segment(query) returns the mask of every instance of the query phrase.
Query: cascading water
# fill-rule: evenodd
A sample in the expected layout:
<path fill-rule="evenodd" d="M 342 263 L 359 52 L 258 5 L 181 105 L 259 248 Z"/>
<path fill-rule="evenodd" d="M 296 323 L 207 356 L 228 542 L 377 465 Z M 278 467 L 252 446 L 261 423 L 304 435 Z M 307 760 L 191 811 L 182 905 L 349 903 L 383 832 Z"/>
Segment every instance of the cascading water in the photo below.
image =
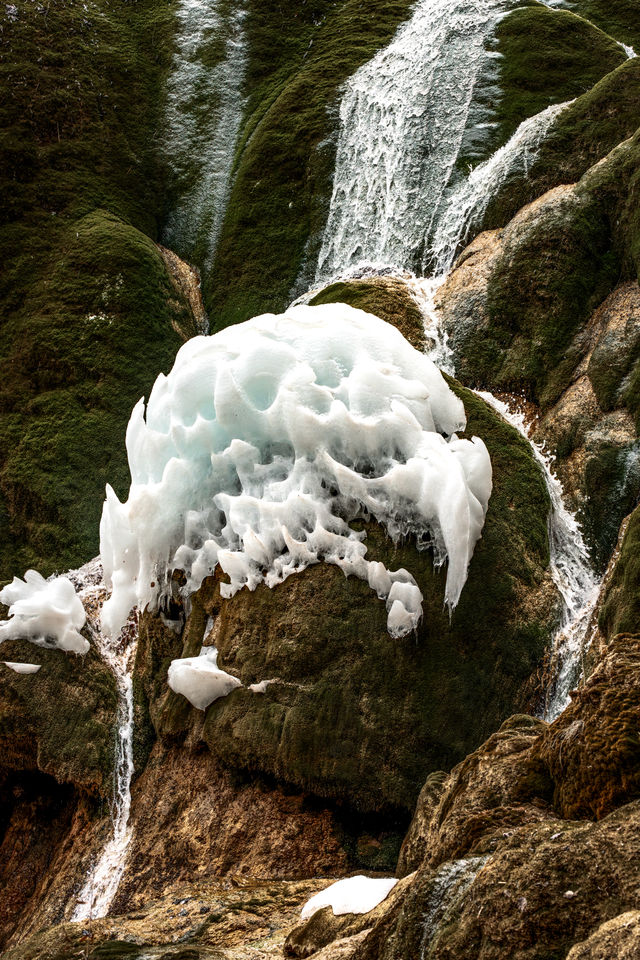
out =
<path fill-rule="evenodd" d="M 445 204 L 438 218 L 430 248 L 432 266 L 436 276 L 443 276 L 450 270 L 457 252 L 471 237 L 471 232 L 480 228 L 490 202 L 508 178 L 514 175 L 527 176 L 542 143 L 559 114 L 572 103 L 568 102 L 551 106 L 522 122 L 510 140 L 487 160 L 472 170 L 467 179 L 463 180 L 446 199 Z"/>
<path fill-rule="evenodd" d="M 588 630 L 600 591 L 600 582 L 591 568 L 588 551 L 575 515 L 564 505 L 562 484 L 553 471 L 551 457 L 532 439 L 524 414 L 488 392 L 478 393 L 504 417 L 529 442 L 535 458 L 543 471 L 551 503 L 549 521 L 550 572 L 563 601 L 561 623 L 553 639 L 550 669 L 552 681 L 546 693 L 543 718 L 551 723 L 570 703 L 570 691 L 578 681 L 582 672 L 582 659 L 588 645 Z"/>
<path fill-rule="evenodd" d="M 220 0 L 180 0 L 176 14 L 178 26 L 172 71 L 167 83 L 167 97 L 163 151 L 173 178 L 172 189 L 178 199 L 168 216 L 162 241 L 183 255 L 201 263 L 206 271 L 211 267 L 229 196 L 234 155 L 244 107 L 243 90 L 246 62 L 244 27 L 246 11 L 243 3 L 229 5 Z"/>
<path fill-rule="evenodd" d="M 340 123 L 333 191 L 316 276 L 319 281 L 364 262 L 392 264 L 401 269 L 423 269 L 427 246 L 460 150 L 478 75 L 492 56 L 485 44 L 502 15 L 510 8 L 509 0 L 420 0 L 410 20 L 400 28 L 393 41 L 349 80 L 340 107 Z"/>
<path fill-rule="evenodd" d="M 135 653 L 137 633 L 133 621 L 128 623 L 116 641 L 112 641 L 103 634 L 100 625 L 100 610 L 106 594 L 100 561 L 95 559 L 78 570 L 66 574 L 74 584 L 85 608 L 88 626 L 97 649 L 115 676 L 118 698 L 116 721 L 116 744 L 114 778 L 114 797 L 111 811 L 112 835 L 86 879 L 71 917 L 71 921 L 81 921 L 106 916 L 123 874 L 132 833 L 129 822 L 131 803 L 131 781 L 134 770 L 133 755 L 134 704 L 133 699 L 132 665 Z"/>
<path fill-rule="evenodd" d="M 456 905 L 464 896 L 479 872 L 489 859 L 485 857 L 471 857 L 446 863 L 439 867 L 431 880 L 424 914 L 422 918 L 423 934 L 420 950 L 420 960 L 424 960 L 431 945 L 448 910 Z"/>

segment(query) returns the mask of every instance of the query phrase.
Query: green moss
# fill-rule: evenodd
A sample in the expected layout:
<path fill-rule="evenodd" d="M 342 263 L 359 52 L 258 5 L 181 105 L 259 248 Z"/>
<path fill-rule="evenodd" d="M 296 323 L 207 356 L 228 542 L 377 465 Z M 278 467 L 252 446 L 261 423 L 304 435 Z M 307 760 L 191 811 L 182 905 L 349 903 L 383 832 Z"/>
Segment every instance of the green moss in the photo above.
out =
<path fill-rule="evenodd" d="M 614 249 L 610 213 L 596 197 L 586 192 L 579 196 L 570 193 L 545 206 L 538 217 L 519 233 L 514 244 L 501 255 L 490 277 L 487 304 L 490 321 L 489 335 L 475 347 L 471 344 L 465 363 L 476 371 L 476 379 L 512 391 L 523 390 L 545 408 L 554 402 L 566 386 L 577 360 L 568 349 L 576 332 L 615 285 L 620 273 L 620 257 Z"/>
<path fill-rule="evenodd" d="M 340 85 L 392 38 L 394 31 L 412 7 L 409 0 L 347 0 L 343 3 L 315 5 L 325 18 L 313 25 L 314 16 L 302 18 L 295 30 L 297 41 L 286 43 L 287 61 L 277 59 L 274 73 L 265 64 L 272 51 L 270 40 L 283 25 L 281 4 L 268 5 L 266 23 L 259 31 L 258 62 L 250 67 L 250 74 L 261 80 L 250 102 L 251 110 L 240 145 L 235 180 L 212 274 L 206 286 L 206 301 L 215 330 L 265 311 L 283 309 L 307 259 L 313 265 L 325 219 L 332 180 L 335 145 L 333 141 Z M 250 52 L 256 24 L 249 33 Z M 302 37 L 308 46 L 302 55 Z"/>
<path fill-rule="evenodd" d="M 16 0 L 14 17 L 5 16 L 0 38 L 0 257 L 3 263 L 0 290 L 3 312 L 0 348 L 0 580 L 33 564 L 48 572 L 84 561 L 97 551 L 99 512 L 107 479 L 123 494 L 128 482 L 122 439 L 131 405 L 149 388 L 158 372 L 169 367 L 181 339 L 174 329 L 193 327 L 185 304 L 178 297 L 153 243 L 161 216 L 161 172 L 155 157 L 154 132 L 162 105 L 160 86 L 172 52 L 173 11 L 170 4 L 153 0 L 100 0 L 88 6 L 63 0 L 47 7 Z"/>
<path fill-rule="evenodd" d="M 601 607 L 599 622 L 600 628 L 608 639 L 622 633 L 640 633 L 640 507 L 637 507 L 631 516 L 621 547 L 620 555 Z"/>
<path fill-rule="evenodd" d="M 396 327 L 415 348 L 425 349 L 424 319 L 416 301 L 411 295 L 405 283 L 388 278 L 373 278 L 364 280 L 354 280 L 330 284 L 309 301 L 310 305 L 317 305 L 342 302 L 375 315 Z"/>
<path fill-rule="evenodd" d="M 576 13 L 588 19 L 617 40 L 632 46 L 640 47 L 640 21 L 637 0 L 615 0 L 615 3 L 610 0 L 568 0 L 568 5 Z"/>
<path fill-rule="evenodd" d="M 521 207 L 558 185 L 575 183 L 596 163 L 605 156 L 618 144 L 634 134 L 640 123 L 640 59 L 628 60 L 608 74 L 561 113 L 550 129 L 538 152 L 537 157 L 524 177 L 519 174 L 510 176 L 490 202 L 482 225 L 482 229 L 492 229 L 505 225 Z"/>
<path fill-rule="evenodd" d="M 626 61 L 626 54 L 614 40 L 585 20 L 567 11 L 555 10 L 539 4 L 515 9 L 499 23 L 496 33 L 497 48 L 501 56 L 499 74 L 501 97 L 498 113 L 500 128 L 500 142 L 506 142 L 522 120 L 540 112 L 552 103 L 560 103 L 571 100 L 585 93 L 607 74 Z"/>
<path fill-rule="evenodd" d="M 35 662 L 43 665 L 35 675 L 19 675 L 0 665 L 0 767 L 6 770 L 37 770 L 52 775 L 60 783 L 68 782 L 90 793 L 111 797 L 115 742 L 115 716 L 117 697 L 114 677 L 92 647 L 85 657 L 67 655 L 59 651 L 37 648 L 25 640 L 7 640 L 2 645 L 2 659 L 20 662 Z"/>
<path fill-rule="evenodd" d="M 98 544 L 98 526 L 105 483 L 110 481 L 121 496 L 128 490 L 128 472 L 122 440 L 132 405 L 150 388 L 158 372 L 169 369 L 181 340 L 172 325 L 186 322 L 186 307 L 175 299 L 174 289 L 155 244 L 140 232 L 106 211 L 94 211 L 66 228 L 47 262 L 39 265 L 24 296 L 23 306 L 6 322 L 0 350 L 0 488 L 5 504 L 0 552 L 3 577 L 34 564 L 47 573 L 74 565 L 95 554 Z"/>

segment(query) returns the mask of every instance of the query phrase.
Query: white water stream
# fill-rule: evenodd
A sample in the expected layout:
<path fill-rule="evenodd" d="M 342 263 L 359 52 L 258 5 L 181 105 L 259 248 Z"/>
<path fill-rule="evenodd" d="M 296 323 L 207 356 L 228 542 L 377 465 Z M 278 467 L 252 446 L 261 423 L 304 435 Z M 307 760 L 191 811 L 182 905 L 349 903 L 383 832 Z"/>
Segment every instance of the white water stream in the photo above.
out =
<path fill-rule="evenodd" d="M 137 637 L 134 621 L 129 621 L 116 641 L 106 638 L 100 627 L 100 609 L 107 592 L 102 579 L 102 570 L 99 560 L 94 560 L 78 570 L 66 574 L 73 583 L 84 605 L 91 637 L 100 654 L 115 676 L 118 699 L 116 719 L 116 738 L 114 780 L 114 795 L 111 810 L 112 829 L 110 838 L 97 861 L 91 869 L 79 894 L 70 919 L 74 922 L 106 916 L 117 890 L 125 868 L 127 853 L 132 834 L 129 822 L 131 803 L 131 782 L 134 770 L 133 747 L 134 711 L 132 673 Z"/>
<path fill-rule="evenodd" d="M 172 175 L 178 199 L 166 222 L 163 242 L 183 255 L 201 262 L 205 271 L 211 267 L 230 192 L 233 161 L 244 107 L 243 90 L 247 58 L 244 24 L 247 15 L 244 1 L 229 5 L 220 0 L 179 0 L 176 12 L 178 26 L 174 59 L 167 85 L 167 99 L 164 124 L 165 140 L 162 148 Z"/>
<path fill-rule="evenodd" d="M 349 79 L 340 107 L 340 122 L 333 192 L 315 279 L 321 281 L 363 262 L 392 264 L 399 268 L 424 271 L 427 247 L 462 144 L 477 79 L 484 65 L 495 55 L 486 50 L 486 42 L 509 5 L 508 0 L 420 0 L 410 20 L 400 27 L 391 43 Z"/>

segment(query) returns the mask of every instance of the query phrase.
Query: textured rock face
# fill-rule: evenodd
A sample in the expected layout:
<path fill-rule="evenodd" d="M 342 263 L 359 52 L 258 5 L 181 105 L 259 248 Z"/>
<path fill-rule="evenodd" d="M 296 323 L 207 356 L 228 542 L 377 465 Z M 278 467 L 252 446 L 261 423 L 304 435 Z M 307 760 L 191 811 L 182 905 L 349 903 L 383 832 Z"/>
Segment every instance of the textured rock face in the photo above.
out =
<path fill-rule="evenodd" d="M 622 211 L 617 220 L 609 212 L 624 203 L 616 177 L 629 184 L 634 183 L 636 141 L 629 141 L 586 174 L 578 186 L 558 186 L 520 211 L 504 229 L 481 234 L 461 255 L 452 273 L 438 294 L 437 304 L 455 356 L 457 373 L 463 381 L 493 390 L 521 394 L 538 405 L 541 414 L 534 427 L 534 438 L 556 453 L 555 467 L 573 509 L 579 510 L 596 565 L 603 570 L 612 552 L 622 518 L 634 508 L 640 491 L 640 460 L 638 455 L 637 392 L 640 334 L 640 289 L 636 277 L 620 283 L 608 272 L 611 264 L 627 262 L 635 249 L 635 228 Z"/>
<path fill-rule="evenodd" d="M 567 956 L 567 960 L 599 960 L 603 957 L 614 957 L 618 960 L 633 960 L 640 951 L 640 911 L 634 910 L 624 913 L 604 923 L 584 942 L 573 947 Z"/>
<path fill-rule="evenodd" d="M 637 911 L 640 898 L 640 866 L 637 859 L 640 815 L 637 748 L 637 713 L 640 700 L 637 665 L 639 637 L 619 637 L 612 642 L 604 659 L 566 712 L 551 725 L 526 717 L 514 717 L 452 772 L 434 796 L 434 783 L 425 787 L 408 835 L 414 850 L 421 838 L 425 854 L 415 874 L 391 908 L 353 948 L 353 956 L 361 960 L 421 956 L 430 958 L 498 960 L 508 957 L 546 958 L 568 956 L 614 956 L 618 953 L 589 953 L 606 944 L 632 954 L 637 938 L 635 914 L 619 917 L 625 911 Z"/>
<path fill-rule="evenodd" d="M 245 780 L 222 765 L 203 747 L 164 747 L 158 742 L 133 790 L 132 826 L 134 837 L 128 856 L 126 869 L 114 906 L 115 913 L 135 909 L 162 893 L 171 884 L 228 876 L 276 880 L 341 875 L 348 869 L 349 858 L 344 846 L 344 832 L 333 812 L 321 806 L 311 798 L 250 779 Z"/>
<path fill-rule="evenodd" d="M 640 741 L 638 734 L 640 719 L 640 636 L 621 635 L 612 642 L 605 657 L 593 673 L 585 687 L 576 692 L 572 703 L 557 721 L 543 735 L 534 752 L 548 770 L 554 785 L 554 810 L 567 819 L 600 818 L 626 801 L 640 796 Z"/>
<path fill-rule="evenodd" d="M 192 728 L 198 712 L 166 688 L 166 670 L 172 657 L 197 655 L 203 640 L 218 647 L 221 666 L 248 685 L 272 680 L 262 695 L 240 688 L 207 709 L 201 736 L 213 754 L 236 768 L 265 774 L 327 798 L 347 801 L 363 811 L 411 810 L 427 773 L 459 759 L 514 709 L 523 708 L 534 693 L 528 682 L 541 657 L 555 619 L 556 597 L 547 569 L 547 497 L 543 480 L 526 444 L 478 398 L 461 390 L 469 420 L 467 433 L 484 438 L 493 461 L 494 483 L 486 524 L 471 564 L 469 578 L 450 622 L 443 605 L 444 572 L 434 571 L 430 553 L 418 553 L 410 542 L 394 548 L 379 527 L 368 528 L 369 554 L 393 569 L 404 567 L 413 573 L 425 596 L 425 616 L 416 638 L 393 641 L 386 631 L 386 609 L 365 584 L 322 563 L 290 578 L 271 592 L 265 586 L 221 602 L 216 582 L 210 580 L 196 597 L 181 640 L 156 618 L 144 617 L 137 669 L 151 706 L 151 719 L 160 736 L 182 735 Z M 204 637 L 208 617 L 214 618 L 211 632 Z"/>

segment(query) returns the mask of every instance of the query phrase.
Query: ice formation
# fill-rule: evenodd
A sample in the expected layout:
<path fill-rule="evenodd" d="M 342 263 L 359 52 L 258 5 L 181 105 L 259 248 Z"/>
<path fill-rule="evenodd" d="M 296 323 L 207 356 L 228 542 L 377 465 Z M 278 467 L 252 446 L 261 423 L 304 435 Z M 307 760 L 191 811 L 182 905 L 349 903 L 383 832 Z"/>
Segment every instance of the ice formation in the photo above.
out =
<path fill-rule="evenodd" d="M 203 647 L 199 656 L 173 660 L 168 669 L 168 683 L 173 691 L 184 696 L 197 709 L 204 710 L 216 700 L 226 696 L 234 689 L 243 685 L 239 679 L 218 668 L 217 663 L 218 653 L 215 647 Z"/>
<path fill-rule="evenodd" d="M 22 663 L 6 661 L 2 661 L 3 665 L 10 669 L 16 673 L 26 675 L 36 674 L 40 669 L 42 665 L 27 663 Z"/>
<path fill-rule="evenodd" d="M 386 899 L 392 889 L 399 881 L 394 878 L 371 878 L 361 875 L 338 881 L 312 897 L 303 907 L 301 916 L 303 920 L 311 917 L 318 911 L 328 906 L 331 907 L 335 916 L 347 914 L 367 914 Z"/>
<path fill-rule="evenodd" d="M 388 571 L 382 563 L 366 560 L 365 534 L 349 526 L 355 519 L 372 517 L 382 523 L 392 538 L 415 533 L 420 547 L 432 546 L 437 565 L 448 559 L 445 601 L 454 608 L 465 582 L 468 565 L 484 523 L 492 483 L 491 462 L 483 441 L 457 438 L 466 421 L 463 406 L 432 361 L 411 347 L 395 328 L 376 317 L 342 304 L 294 307 L 281 316 L 265 315 L 210 336 L 194 338 L 180 349 L 170 375 L 157 378 L 145 412 L 143 399 L 134 408 L 126 435 L 132 482 L 127 503 L 122 504 L 109 486 L 101 523 L 101 549 L 105 578 L 113 593 L 102 610 L 105 629 L 116 634 L 131 608 L 157 604 L 168 594 L 171 571 L 185 572 L 184 596 L 189 596 L 218 565 L 231 582 L 221 585 L 224 597 L 265 582 L 271 588 L 295 572 L 323 559 L 366 581 L 387 604 L 389 633 L 398 637 L 415 628 L 421 616 L 421 591 L 407 570 Z"/>
<path fill-rule="evenodd" d="M 24 638 L 42 647 L 55 647 L 66 652 L 86 654 L 90 643 L 79 633 L 86 621 L 85 610 L 70 580 L 63 576 L 46 581 L 36 570 L 27 570 L 22 581 L 17 577 L 0 591 L 0 601 L 9 606 L 10 619 L 0 624 L 0 642 L 12 638 Z"/>

